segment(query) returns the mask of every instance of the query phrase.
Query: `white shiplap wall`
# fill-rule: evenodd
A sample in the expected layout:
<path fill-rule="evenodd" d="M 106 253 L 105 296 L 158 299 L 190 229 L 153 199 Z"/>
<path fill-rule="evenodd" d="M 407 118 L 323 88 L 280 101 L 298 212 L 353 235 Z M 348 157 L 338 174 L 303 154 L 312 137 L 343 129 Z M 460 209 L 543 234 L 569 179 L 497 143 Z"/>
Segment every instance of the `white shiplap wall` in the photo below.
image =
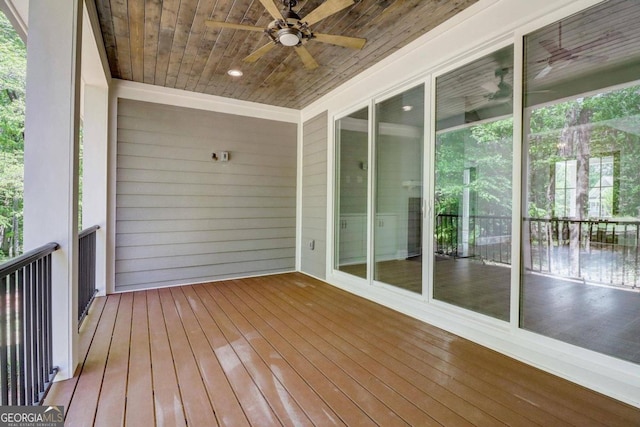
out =
<path fill-rule="evenodd" d="M 327 187 L 327 111 L 303 123 L 303 157 L 302 200 L 302 228 L 301 271 L 319 278 L 324 279 L 326 274 L 326 238 L 327 218 L 326 209 Z M 310 241 L 314 241 L 314 247 L 312 250 L 309 245 Z"/>
<path fill-rule="evenodd" d="M 131 100 L 119 99 L 118 104 L 116 211 L 116 239 L 115 290 L 121 291 L 199 282 L 293 270 L 295 266 L 296 178 L 296 124 Z M 212 152 L 229 151 L 231 159 L 228 163 L 212 161 Z"/>

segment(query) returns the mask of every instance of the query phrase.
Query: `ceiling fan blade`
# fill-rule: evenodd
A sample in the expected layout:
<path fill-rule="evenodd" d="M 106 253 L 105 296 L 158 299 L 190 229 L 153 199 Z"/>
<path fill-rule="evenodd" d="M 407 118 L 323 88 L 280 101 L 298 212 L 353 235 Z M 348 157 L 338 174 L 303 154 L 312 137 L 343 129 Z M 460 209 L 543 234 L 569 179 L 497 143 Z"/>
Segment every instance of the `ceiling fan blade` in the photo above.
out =
<path fill-rule="evenodd" d="M 550 65 L 548 65 L 534 77 L 534 80 L 543 78 L 550 73 L 553 67 Z"/>
<path fill-rule="evenodd" d="M 280 20 L 284 20 L 284 18 L 280 10 L 273 1 L 274 0 L 259 0 L 260 2 L 274 19 Z"/>
<path fill-rule="evenodd" d="M 500 90 L 498 84 L 492 81 L 487 81 L 489 82 L 482 83 L 480 87 L 489 93 L 494 93 Z"/>
<path fill-rule="evenodd" d="M 364 46 L 367 40 L 363 38 L 359 38 L 343 36 L 327 34 L 314 33 L 314 37 L 317 41 L 345 47 L 355 49 L 362 49 Z"/>
<path fill-rule="evenodd" d="M 205 23 L 207 26 L 215 28 L 228 28 L 233 29 L 253 31 L 260 32 L 264 32 L 264 28 L 254 26 L 239 24 L 232 23 L 221 21 L 206 20 Z"/>
<path fill-rule="evenodd" d="M 327 0 L 311 12 L 304 17 L 301 21 L 305 22 L 309 25 L 313 25 L 313 24 L 350 6 L 356 2 L 353 0 Z"/>
<path fill-rule="evenodd" d="M 541 40 L 539 43 L 548 53 L 552 55 L 557 54 L 562 51 L 558 44 L 551 40 Z"/>
<path fill-rule="evenodd" d="M 298 55 L 306 68 L 311 70 L 317 68 L 319 65 L 311 55 L 305 47 L 300 45 L 295 47 L 295 50 Z"/>
<path fill-rule="evenodd" d="M 276 43 L 272 42 L 271 42 L 256 50 L 249 55 L 243 59 L 244 62 L 253 63 L 260 59 L 263 56 L 271 50 L 276 46 Z"/>

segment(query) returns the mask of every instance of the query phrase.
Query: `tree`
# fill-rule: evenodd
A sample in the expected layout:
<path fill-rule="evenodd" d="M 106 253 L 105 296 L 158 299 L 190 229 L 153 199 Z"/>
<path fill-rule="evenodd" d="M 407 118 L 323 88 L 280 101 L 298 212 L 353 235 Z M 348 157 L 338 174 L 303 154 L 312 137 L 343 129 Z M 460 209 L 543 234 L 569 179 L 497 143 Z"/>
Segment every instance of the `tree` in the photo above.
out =
<path fill-rule="evenodd" d="M 17 255 L 21 252 L 22 232 L 23 182 L 24 130 L 25 96 L 26 56 L 26 47 L 4 15 L 0 11 L 0 260 Z"/>

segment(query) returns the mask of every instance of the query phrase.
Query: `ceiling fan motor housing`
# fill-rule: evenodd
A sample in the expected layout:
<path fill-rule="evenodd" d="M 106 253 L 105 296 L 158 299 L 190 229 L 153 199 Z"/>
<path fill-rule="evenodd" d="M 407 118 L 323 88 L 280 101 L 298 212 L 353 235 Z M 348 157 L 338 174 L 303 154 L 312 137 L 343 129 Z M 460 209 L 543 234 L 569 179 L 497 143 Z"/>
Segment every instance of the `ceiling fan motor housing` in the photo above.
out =
<path fill-rule="evenodd" d="M 276 38 L 282 45 L 287 46 L 294 46 L 298 45 L 301 41 L 303 36 L 302 32 L 298 29 L 294 27 L 285 27 L 287 28 L 282 28 L 278 30 L 276 34 Z"/>

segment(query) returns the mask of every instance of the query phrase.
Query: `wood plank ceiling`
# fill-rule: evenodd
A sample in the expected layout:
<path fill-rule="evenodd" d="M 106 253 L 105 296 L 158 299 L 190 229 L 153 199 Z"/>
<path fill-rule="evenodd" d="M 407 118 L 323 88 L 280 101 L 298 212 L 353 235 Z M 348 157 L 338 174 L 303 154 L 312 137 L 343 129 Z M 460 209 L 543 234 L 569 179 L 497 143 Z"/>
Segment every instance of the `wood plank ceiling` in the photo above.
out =
<path fill-rule="evenodd" d="M 306 69 L 292 47 L 278 46 L 254 63 L 243 62 L 243 58 L 269 42 L 269 38 L 261 32 L 206 27 L 206 20 L 225 21 L 231 23 L 266 27 L 273 19 L 259 0 L 95 0 L 112 77 L 149 84 L 297 109 L 301 109 L 476 2 L 477 0 L 357 0 L 355 4 L 313 25 L 314 32 L 364 38 L 368 39 L 365 47 L 359 51 L 311 40 L 305 46 L 320 66 L 313 70 Z M 325 1 L 321 0 L 301 0 L 294 9 L 302 18 Z M 229 69 L 239 69 L 245 74 L 239 78 L 227 75 Z M 281 11 L 285 9 L 281 0 L 273 0 Z"/>

